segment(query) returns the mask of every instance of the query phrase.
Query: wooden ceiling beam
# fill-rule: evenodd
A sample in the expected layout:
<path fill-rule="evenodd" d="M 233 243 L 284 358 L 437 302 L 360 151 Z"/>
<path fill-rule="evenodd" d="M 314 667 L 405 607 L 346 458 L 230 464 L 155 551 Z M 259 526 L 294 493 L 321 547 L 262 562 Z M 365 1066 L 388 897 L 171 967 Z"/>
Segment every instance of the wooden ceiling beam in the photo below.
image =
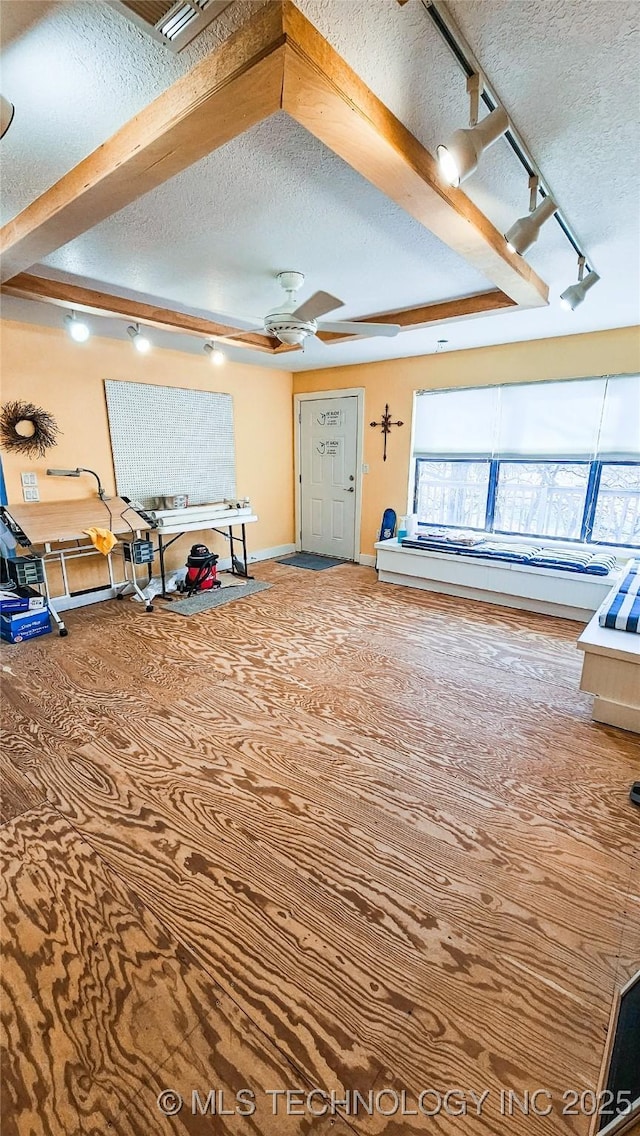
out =
<path fill-rule="evenodd" d="M 286 43 L 283 109 L 363 176 L 523 308 L 542 306 L 548 303 L 548 287 L 523 258 L 508 250 L 504 236 L 460 189 L 449 188 L 440 181 L 436 160 L 364 83 L 294 5 L 286 0 L 284 7 Z"/>
<path fill-rule="evenodd" d="M 547 304 L 548 288 L 523 258 L 509 252 L 503 236 L 461 190 L 441 185 L 434 158 L 357 76 L 290 0 L 273 1 L 79 164 L 0 230 L 1 280 L 12 279 L 54 251 L 275 112 L 282 109 L 431 232 L 521 308 Z"/>
<path fill-rule="evenodd" d="M 272 353 L 281 346 L 276 339 L 261 333 L 240 330 L 214 321 L 78 285 L 22 273 L 3 284 L 1 288 L 2 293 L 56 305 L 67 309 L 95 315 L 119 318 L 167 331 L 176 331 L 204 338 L 213 338 L 218 342 Z"/>
<path fill-rule="evenodd" d="M 419 330 L 437 323 L 442 323 L 509 310 L 516 310 L 518 306 L 509 296 L 499 290 L 494 290 L 405 309 L 395 310 L 364 317 L 359 317 L 353 322 L 380 323 L 398 323 L 403 331 Z M 357 336 L 326 332 L 317 337 L 328 343 L 349 341 Z"/>
<path fill-rule="evenodd" d="M 164 182 L 280 109 L 285 45 L 282 4 L 269 2 L 256 16 L 176 82 L 0 230 L 1 278 L 2 282 L 43 260 L 46 256 Z"/>
<path fill-rule="evenodd" d="M 22 273 L 0 286 L 2 294 L 52 304 L 66 309 L 104 317 L 118 318 L 167 331 L 181 332 L 235 346 L 276 354 L 298 351 L 299 347 L 279 343 L 275 338 L 259 332 L 243 331 L 215 321 L 80 285 Z M 513 301 L 498 289 L 459 298 L 359 317 L 362 323 L 398 323 L 403 331 L 416 330 L 440 323 L 518 308 Z M 328 344 L 347 341 L 358 337 L 324 332 L 317 336 Z"/>

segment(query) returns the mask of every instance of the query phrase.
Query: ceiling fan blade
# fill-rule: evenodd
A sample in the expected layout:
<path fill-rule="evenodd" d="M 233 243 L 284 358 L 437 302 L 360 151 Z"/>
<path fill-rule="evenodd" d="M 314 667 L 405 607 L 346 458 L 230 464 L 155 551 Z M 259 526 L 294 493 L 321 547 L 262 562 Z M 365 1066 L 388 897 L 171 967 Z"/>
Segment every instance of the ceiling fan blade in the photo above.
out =
<path fill-rule="evenodd" d="M 339 321 L 321 321 L 318 325 L 318 331 L 323 331 L 348 335 L 358 335 L 366 337 L 380 336 L 393 337 L 399 333 L 400 325 L 392 324 Z"/>
<path fill-rule="evenodd" d="M 320 291 L 315 293 L 300 305 L 291 315 L 296 318 L 304 321 L 316 319 L 321 316 L 340 307 L 344 306 L 344 302 L 335 297 L 325 292 Z"/>

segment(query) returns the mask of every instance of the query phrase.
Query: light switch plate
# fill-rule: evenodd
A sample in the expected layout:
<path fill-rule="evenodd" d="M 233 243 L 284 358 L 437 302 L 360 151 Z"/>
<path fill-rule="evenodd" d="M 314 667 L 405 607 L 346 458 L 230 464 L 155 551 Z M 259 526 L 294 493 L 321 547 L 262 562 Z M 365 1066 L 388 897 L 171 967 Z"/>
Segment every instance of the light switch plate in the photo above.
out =
<path fill-rule="evenodd" d="M 23 486 L 23 497 L 25 502 L 38 502 L 40 499 L 39 494 L 39 490 L 37 487 Z"/>
<path fill-rule="evenodd" d="M 37 476 L 35 472 L 22 472 L 21 475 L 21 482 L 23 487 L 28 486 L 32 486 L 37 487 L 38 483 Z"/>

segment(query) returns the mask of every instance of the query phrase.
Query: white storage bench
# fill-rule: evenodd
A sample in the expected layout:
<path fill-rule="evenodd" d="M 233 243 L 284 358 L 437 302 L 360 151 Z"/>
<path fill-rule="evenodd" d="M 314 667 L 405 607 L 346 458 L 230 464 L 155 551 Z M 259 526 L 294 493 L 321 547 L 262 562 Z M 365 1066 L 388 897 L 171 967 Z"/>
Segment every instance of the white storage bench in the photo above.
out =
<path fill-rule="evenodd" d="M 479 556 L 468 557 L 452 552 L 403 547 L 396 539 L 376 543 L 376 565 L 380 581 L 462 597 L 587 622 L 605 599 L 611 588 L 612 578 L 617 577 L 617 573 L 601 576 L 490 559 Z"/>
<path fill-rule="evenodd" d="M 593 714 L 594 720 L 640 733 L 640 634 L 635 630 L 625 630 L 610 626 L 601 626 L 607 613 L 614 616 L 613 622 L 638 628 L 637 600 L 635 604 L 635 618 L 625 619 L 624 614 L 638 594 L 638 588 L 629 588 L 629 604 L 625 604 L 617 621 L 615 615 L 626 590 L 626 583 L 637 577 L 637 562 L 630 562 L 621 578 L 626 580 L 624 585 L 617 581 L 579 639 L 578 646 L 584 653 L 580 688 L 594 695 Z"/>

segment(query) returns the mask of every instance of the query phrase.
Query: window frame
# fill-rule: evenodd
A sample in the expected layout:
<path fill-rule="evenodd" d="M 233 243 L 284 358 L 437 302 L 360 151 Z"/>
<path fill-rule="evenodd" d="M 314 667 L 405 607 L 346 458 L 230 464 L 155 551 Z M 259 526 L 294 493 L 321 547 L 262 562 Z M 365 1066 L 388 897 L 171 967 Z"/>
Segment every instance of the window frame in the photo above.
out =
<path fill-rule="evenodd" d="M 622 544 L 618 541 L 601 541 L 592 538 L 603 467 L 614 466 L 640 466 L 640 461 L 632 458 L 609 459 L 603 458 L 587 459 L 561 455 L 519 455 L 515 457 L 506 456 L 489 458 L 466 455 L 435 454 L 427 456 L 422 453 L 414 456 L 414 477 L 413 512 L 418 513 L 418 496 L 420 463 L 432 464 L 436 462 L 489 464 L 489 472 L 484 526 L 480 529 L 469 526 L 447 524 L 436 520 L 418 520 L 418 527 L 436 527 L 454 530 L 485 531 L 494 534 L 580 545 L 589 544 L 595 547 L 605 547 L 639 549 L 640 544 Z M 526 533 L 497 529 L 494 524 L 501 463 L 508 464 L 565 464 L 588 466 L 589 470 L 579 538 L 571 538 L 533 533 Z"/>
<path fill-rule="evenodd" d="M 419 463 L 422 461 L 432 464 L 445 462 L 449 464 L 468 464 L 485 465 L 489 466 L 489 476 L 487 492 L 489 498 L 491 487 L 491 480 L 494 462 L 488 457 L 471 457 L 460 455 L 453 457 L 449 455 L 444 456 L 440 455 L 427 457 L 420 455 L 415 457 L 414 478 L 413 512 L 417 513 L 419 482 Z M 418 521 L 419 525 L 438 527 L 461 531 L 475 531 L 480 532 L 485 531 L 485 526 L 477 528 L 469 525 L 457 525 L 434 521 Z M 485 509 L 485 523 L 487 514 Z"/>

